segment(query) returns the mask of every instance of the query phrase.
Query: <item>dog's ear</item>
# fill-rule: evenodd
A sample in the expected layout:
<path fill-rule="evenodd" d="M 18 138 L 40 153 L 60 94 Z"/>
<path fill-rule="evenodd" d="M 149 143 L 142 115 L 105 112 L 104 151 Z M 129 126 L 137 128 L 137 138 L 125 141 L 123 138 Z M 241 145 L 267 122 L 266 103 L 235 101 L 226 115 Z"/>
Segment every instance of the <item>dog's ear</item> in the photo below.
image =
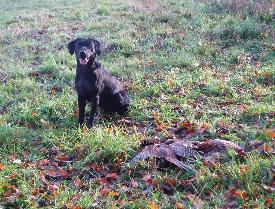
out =
<path fill-rule="evenodd" d="M 99 41 L 91 38 L 89 40 L 93 42 L 95 47 L 95 51 L 97 55 L 100 55 L 101 53 L 101 45 Z"/>
<path fill-rule="evenodd" d="M 76 42 L 77 42 L 79 38 L 76 39 L 68 43 L 68 46 L 67 46 L 70 53 L 72 56 L 74 54 Z"/>

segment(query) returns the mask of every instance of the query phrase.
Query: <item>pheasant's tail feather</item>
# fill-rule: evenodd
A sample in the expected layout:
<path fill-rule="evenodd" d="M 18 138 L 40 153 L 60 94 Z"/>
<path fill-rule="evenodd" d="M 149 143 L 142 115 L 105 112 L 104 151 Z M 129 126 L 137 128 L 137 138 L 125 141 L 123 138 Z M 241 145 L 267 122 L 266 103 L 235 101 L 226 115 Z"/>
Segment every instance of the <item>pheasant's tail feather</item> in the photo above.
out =
<path fill-rule="evenodd" d="M 170 159 L 165 159 L 168 161 L 180 168 L 180 169 L 184 171 L 189 172 L 196 174 L 197 173 L 196 170 L 193 169 L 185 165 L 185 164 L 178 160 L 173 158 L 168 158 Z"/>

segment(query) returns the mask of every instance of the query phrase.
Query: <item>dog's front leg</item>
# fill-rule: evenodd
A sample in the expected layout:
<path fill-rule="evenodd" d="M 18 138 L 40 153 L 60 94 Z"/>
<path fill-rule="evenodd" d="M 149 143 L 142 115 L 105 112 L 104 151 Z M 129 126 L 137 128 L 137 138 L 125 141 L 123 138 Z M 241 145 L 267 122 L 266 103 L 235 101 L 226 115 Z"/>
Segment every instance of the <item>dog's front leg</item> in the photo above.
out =
<path fill-rule="evenodd" d="M 93 125 L 95 117 L 99 103 L 99 97 L 98 95 L 92 99 L 92 105 L 90 117 L 88 122 L 88 126 L 91 128 Z"/>
<path fill-rule="evenodd" d="M 79 116 L 79 120 L 78 118 L 79 125 L 83 125 L 84 121 L 85 113 L 86 100 L 85 97 L 83 97 L 79 95 L 78 96 L 78 100 Z"/>

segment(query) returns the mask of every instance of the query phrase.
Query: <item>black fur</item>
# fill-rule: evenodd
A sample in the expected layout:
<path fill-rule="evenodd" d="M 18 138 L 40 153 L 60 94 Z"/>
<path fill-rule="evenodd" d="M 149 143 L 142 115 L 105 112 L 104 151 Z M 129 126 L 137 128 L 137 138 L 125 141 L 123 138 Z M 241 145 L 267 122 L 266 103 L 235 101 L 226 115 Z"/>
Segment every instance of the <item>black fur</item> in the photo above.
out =
<path fill-rule="evenodd" d="M 129 108 L 129 99 L 127 93 L 123 88 L 119 81 L 115 77 L 110 75 L 101 65 L 96 59 L 96 55 L 100 55 L 100 43 L 96 40 L 90 38 L 86 39 L 82 38 L 78 38 L 68 43 L 68 49 L 71 55 L 75 54 L 77 62 L 76 75 L 75 84 L 78 96 L 79 118 L 79 123 L 81 126 L 84 122 L 85 111 L 85 107 L 87 102 L 92 102 L 92 105 L 90 117 L 88 121 L 88 126 L 91 127 L 93 126 L 95 115 L 97 111 L 98 106 L 104 109 L 105 112 L 115 112 L 121 115 L 126 114 Z"/>

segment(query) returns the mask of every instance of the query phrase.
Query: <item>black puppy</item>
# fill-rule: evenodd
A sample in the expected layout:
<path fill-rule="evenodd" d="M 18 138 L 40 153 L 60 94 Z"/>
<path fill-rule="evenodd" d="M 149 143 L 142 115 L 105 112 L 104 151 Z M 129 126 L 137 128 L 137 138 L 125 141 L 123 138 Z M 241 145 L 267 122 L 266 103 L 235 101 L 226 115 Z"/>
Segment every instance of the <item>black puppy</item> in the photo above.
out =
<path fill-rule="evenodd" d="M 85 110 L 86 102 L 92 102 L 92 105 L 90 117 L 88 121 L 88 126 L 92 127 L 93 125 L 98 106 L 104 109 L 105 112 L 116 112 L 121 115 L 125 115 L 129 108 L 129 99 L 127 94 L 120 83 L 115 77 L 110 75 L 101 65 L 96 59 L 96 55 L 100 55 L 100 45 L 99 41 L 89 38 L 86 39 L 82 38 L 78 38 L 68 43 L 68 49 L 71 55 L 75 54 L 77 62 L 76 75 L 75 84 L 78 95 L 79 119 L 79 123 L 81 126 L 84 122 Z"/>

